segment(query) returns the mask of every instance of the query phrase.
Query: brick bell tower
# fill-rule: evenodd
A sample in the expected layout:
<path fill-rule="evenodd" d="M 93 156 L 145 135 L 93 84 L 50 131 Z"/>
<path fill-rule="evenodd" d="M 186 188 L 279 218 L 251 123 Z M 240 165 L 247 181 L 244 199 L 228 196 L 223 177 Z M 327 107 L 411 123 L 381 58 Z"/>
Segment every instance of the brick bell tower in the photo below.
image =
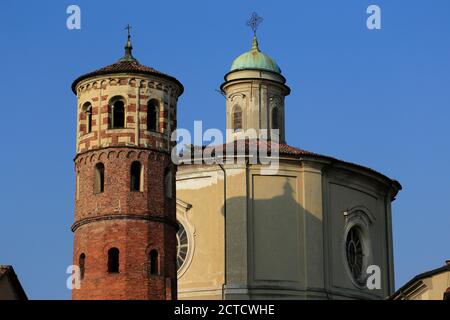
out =
<path fill-rule="evenodd" d="M 176 244 L 177 225 L 176 221 L 175 168 L 171 160 L 171 134 L 176 127 L 176 111 L 178 98 L 183 92 L 183 86 L 177 79 L 141 64 L 133 57 L 130 33 L 125 48 L 125 54 L 118 62 L 82 76 L 74 81 L 72 89 L 77 96 L 77 136 L 75 164 L 76 181 L 75 220 L 72 229 L 74 236 L 74 264 L 80 267 L 81 288 L 72 290 L 72 299 L 177 299 Z"/>

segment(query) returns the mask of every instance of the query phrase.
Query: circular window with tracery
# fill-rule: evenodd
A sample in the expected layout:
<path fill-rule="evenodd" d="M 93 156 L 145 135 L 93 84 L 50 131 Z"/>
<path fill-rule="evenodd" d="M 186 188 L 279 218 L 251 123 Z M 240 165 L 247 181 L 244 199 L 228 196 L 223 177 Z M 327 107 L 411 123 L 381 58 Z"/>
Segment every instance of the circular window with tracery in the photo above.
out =
<path fill-rule="evenodd" d="M 186 261 L 188 254 L 189 246 L 189 242 L 188 235 L 184 226 L 180 223 L 178 223 L 179 227 L 179 229 L 176 236 L 177 238 L 177 270 L 179 271 L 183 266 Z"/>
<path fill-rule="evenodd" d="M 349 231 L 347 235 L 346 242 L 346 252 L 347 262 L 351 273 L 355 281 L 362 284 L 363 267 L 364 261 L 364 247 L 363 247 L 361 231 L 356 227 L 352 227 Z"/>

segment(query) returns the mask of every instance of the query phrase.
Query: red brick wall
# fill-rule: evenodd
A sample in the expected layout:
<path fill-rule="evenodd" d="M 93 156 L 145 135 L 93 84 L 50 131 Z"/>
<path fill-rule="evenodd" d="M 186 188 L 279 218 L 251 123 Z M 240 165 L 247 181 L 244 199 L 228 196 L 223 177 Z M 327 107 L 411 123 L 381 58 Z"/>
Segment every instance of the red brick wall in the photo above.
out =
<path fill-rule="evenodd" d="M 74 232 L 74 264 L 78 265 L 80 253 L 85 253 L 85 275 L 81 283 L 81 289 L 73 289 L 73 299 L 176 299 L 176 253 L 175 172 L 169 154 L 141 148 L 125 147 L 112 147 L 80 153 L 75 160 L 75 169 L 79 182 L 75 210 L 75 222 L 72 228 Z M 144 168 L 144 186 L 142 192 L 130 192 L 130 170 L 132 161 L 139 161 Z M 108 250 L 113 247 L 120 249 L 120 274 L 108 274 L 107 269 Z M 105 167 L 104 193 L 94 194 L 94 179 L 95 165 L 101 161 Z M 149 253 L 153 248 L 159 251 L 159 276 L 150 276 L 148 270 Z M 164 171 L 169 167 L 172 171 L 172 199 L 166 198 L 164 188 Z"/>

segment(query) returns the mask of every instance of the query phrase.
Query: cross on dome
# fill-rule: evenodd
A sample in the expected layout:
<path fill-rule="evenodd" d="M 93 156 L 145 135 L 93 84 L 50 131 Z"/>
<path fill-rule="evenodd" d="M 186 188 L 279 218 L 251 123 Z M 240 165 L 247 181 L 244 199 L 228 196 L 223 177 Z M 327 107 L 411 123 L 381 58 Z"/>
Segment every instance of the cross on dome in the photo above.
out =
<path fill-rule="evenodd" d="M 255 35 L 256 33 L 258 26 L 262 23 L 264 19 L 262 17 L 258 16 L 256 12 L 253 12 L 250 18 L 247 22 L 247 26 L 249 26 L 253 31 Z"/>

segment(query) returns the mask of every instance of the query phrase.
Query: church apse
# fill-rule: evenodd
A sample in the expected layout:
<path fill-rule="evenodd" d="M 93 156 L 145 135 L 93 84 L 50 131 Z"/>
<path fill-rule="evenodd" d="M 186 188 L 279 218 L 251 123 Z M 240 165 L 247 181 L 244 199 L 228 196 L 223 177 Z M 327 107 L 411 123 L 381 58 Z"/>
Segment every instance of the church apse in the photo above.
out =
<path fill-rule="evenodd" d="M 384 299 L 392 289 L 389 222 L 385 220 L 390 214 L 389 208 L 384 206 L 386 196 L 390 197 L 388 185 L 383 186 L 355 172 L 351 180 L 343 181 L 342 176 L 348 173 L 311 159 L 300 166 L 293 161 L 281 164 L 278 175 L 262 175 L 259 167 L 254 165 L 241 166 L 237 165 L 225 166 L 226 184 L 223 171 L 217 167 L 209 167 L 208 177 L 197 168 L 201 180 L 208 179 L 209 183 L 202 182 L 203 188 L 197 189 L 183 188 L 178 191 L 178 198 L 187 200 L 192 206 L 189 221 L 195 228 L 195 251 L 190 265 L 179 279 L 180 299 L 200 298 L 231 299 Z M 368 259 L 367 263 L 378 265 L 382 271 L 382 285 L 380 290 L 371 290 L 358 283 L 349 269 L 346 256 L 345 237 L 355 221 L 346 215 L 346 210 L 366 210 L 371 217 L 366 229 L 368 241 L 364 249 Z M 340 177 L 339 188 L 329 187 L 335 183 L 335 177 Z M 204 203 L 205 195 L 208 195 L 208 204 Z M 192 170 L 189 179 L 194 179 Z M 362 279 L 368 279 L 364 272 Z M 380 193 L 385 196 L 377 198 Z"/>

